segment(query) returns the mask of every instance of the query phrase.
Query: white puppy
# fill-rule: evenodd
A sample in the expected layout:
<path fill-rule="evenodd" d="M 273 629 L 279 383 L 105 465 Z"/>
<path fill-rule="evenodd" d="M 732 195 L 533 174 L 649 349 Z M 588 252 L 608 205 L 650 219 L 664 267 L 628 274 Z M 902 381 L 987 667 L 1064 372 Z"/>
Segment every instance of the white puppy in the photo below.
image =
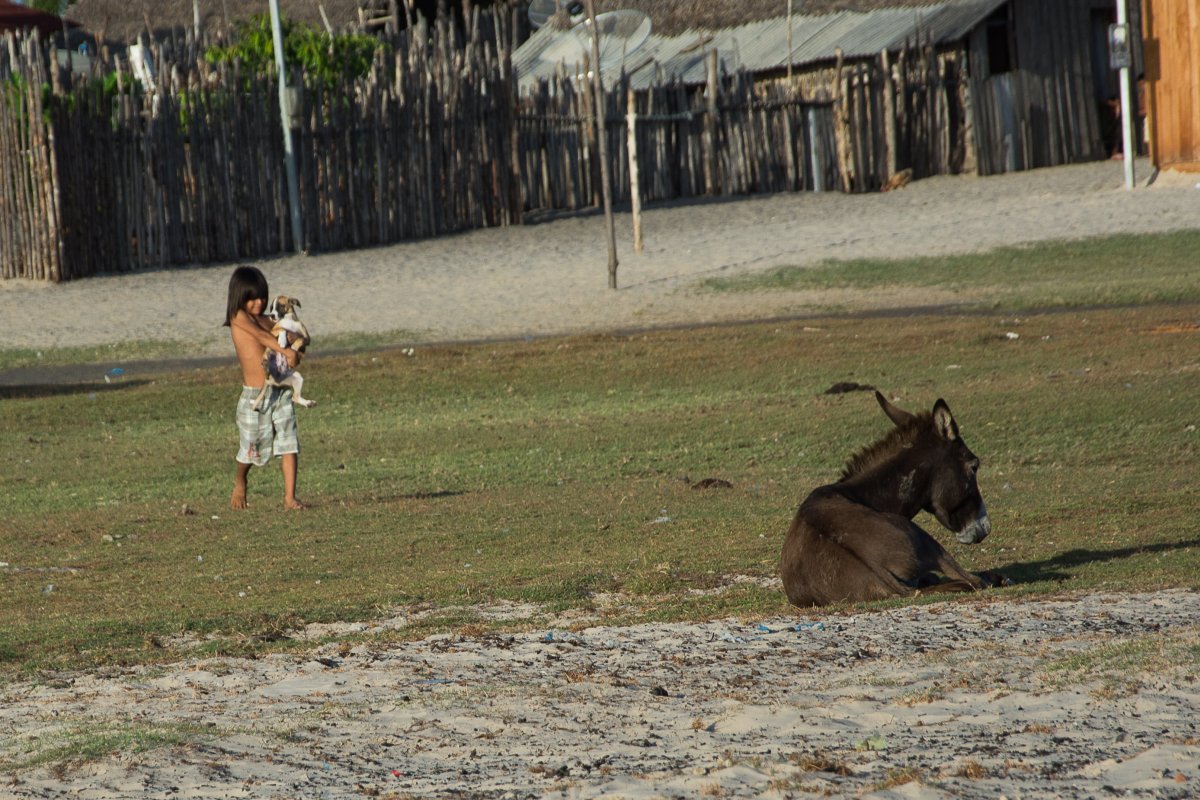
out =
<path fill-rule="evenodd" d="M 295 298 L 281 295 L 272 300 L 267 315 L 276 321 L 271 331 L 281 346 L 303 353 L 311 339 L 307 329 L 296 313 L 301 303 Z M 251 408 L 258 410 L 265 398 L 270 386 L 290 386 L 293 390 L 293 401 L 307 408 L 314 406 L 316 402 L 302 397 L 303 378 L 299 372 L 289 367 L 284 355 L 266 347 L 262 363 L 267 380 Z"/>

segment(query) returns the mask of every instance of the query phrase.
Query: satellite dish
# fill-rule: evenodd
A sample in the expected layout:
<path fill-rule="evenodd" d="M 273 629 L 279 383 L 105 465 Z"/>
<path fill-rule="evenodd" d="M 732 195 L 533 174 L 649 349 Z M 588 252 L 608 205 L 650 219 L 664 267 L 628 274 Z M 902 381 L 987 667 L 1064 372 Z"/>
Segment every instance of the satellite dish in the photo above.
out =
<path fill-rule="evenodd" d="M 573 22 L 582 16 L 584 12 L 584 5 L 577 0 L 531 0 L 527 13 L 531 26 L 535 29 L 539 29 L 561 9 L 565 9 Z"/>
<path fill-rule="evenodd" d="M 602 71 L 620 67 L 631 54 L 643 45 L 650 36 L 652 25 L 650 18 L 643 12 L 631 9 L 602 13 L 595 18 L 599 36 L 600 66 Z M 591 25 L 590 20 L 585 19 L 572 27 L 571 32 L 582 45 L 586 52 L 590 52 L 591 42 Z"/>

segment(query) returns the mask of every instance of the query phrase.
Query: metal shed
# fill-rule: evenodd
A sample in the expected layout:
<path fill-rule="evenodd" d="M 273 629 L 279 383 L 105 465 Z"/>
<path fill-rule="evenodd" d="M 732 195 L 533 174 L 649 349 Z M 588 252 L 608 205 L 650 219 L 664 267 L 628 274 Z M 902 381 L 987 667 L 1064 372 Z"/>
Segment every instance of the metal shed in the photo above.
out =
<path fill-rule="evenodd" d="M 752 73 L 780 72 L 789 66 L 803 67 L 835 60 L 839 48 L 846 59 L 872 57 L 884 50 L 896 51 L 909 42 L 921 41 L 941 45 L 957 41 L 1009 0 L 943 0 L 930 6 L 885 8 L 866 12 L 841 12 L 818 15 L 794 15 L 791 21 L 791 48 L 789 52 L 788 18 L 778 17 L 713 31 L 691 30 L 668 37 L 653 34 L 632 52 L 602 62 L 602 74 L 606 80 L 614 80 L 624 72 L 635 89 L 644 89 L 659 79 L 701 86 L 706 80 L 704 62 L 707 52 L 716 49 L 724 73 L 742 70 Z M 550 79 L 560 67 L 571 70 L 581 63 L 586 49 L 586 31 L 578 26 L 570 31 L 542 28 L 519 47 L 512 57 L 522 88 L 530 88 L 540 80 Z"/>

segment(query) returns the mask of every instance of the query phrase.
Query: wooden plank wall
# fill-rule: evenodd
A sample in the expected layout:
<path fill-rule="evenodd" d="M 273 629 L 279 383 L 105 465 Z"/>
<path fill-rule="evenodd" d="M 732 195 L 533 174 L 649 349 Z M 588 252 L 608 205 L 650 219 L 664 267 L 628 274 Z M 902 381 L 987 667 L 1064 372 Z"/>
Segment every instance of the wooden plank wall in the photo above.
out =
<path fill-rule="evenodd" d="M 1012 12 L 1016 67 L 1010 72 L 992 76 L 986 74 L 987 54 L 985 42 L 980 36 L 971 37 L 970 62 L 979 65 L 970 75 L 972 122 L 979 174 L 985 175 L 1094 160 L 1105 157 L 1100 118 L 1094 91 L 1091 60 L 1091 2 L 1044 2 L 1040 0 L 1013 0 Z"/>
<path fill-rule="evenodd" d="M 1200 172 L 1200 7 L 1192 0 L 1145 0 L 1144 11 L 1145 56 L 1149 109 L 1151 154 L 1157 167 Z"/>

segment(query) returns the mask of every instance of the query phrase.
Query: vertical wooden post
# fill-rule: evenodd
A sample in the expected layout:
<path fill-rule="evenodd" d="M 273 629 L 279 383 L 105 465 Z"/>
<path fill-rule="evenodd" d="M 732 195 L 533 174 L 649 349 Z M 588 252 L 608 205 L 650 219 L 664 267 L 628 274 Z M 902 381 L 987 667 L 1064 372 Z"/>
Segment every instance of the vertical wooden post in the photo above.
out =
<path fill-rule="evenodd" d="M 642 252 L 644 248 L 641 214 L 641 197 L 638 162 L 636 125 L 637 119 L 634 87 L 630 84 L 627 89 L 627 143 L 629 176 L 635 252 Z"/>
<path fill-rule="evenodd" d="M 848 128 L 849 124 L 850 78 L 845 74 L 843 50 L 836 47 L 835 89 L 833 113 L 834 119 L 835 148 L 839 174 L 839 180 L 842 191 L 847 193 L 851 192 L 853 167 L 850 151 L 851 144 Z"/>
<path fill-rule="evenodd" d="M 897 172 L 897 158 L 895 86 L 892 71 L 889 52 L 885 48 L 881 53 L 881 64 L 883 71 L 883 120 L 886 155 L 885 166 L 885 174 L 881 177 L 884 184 Z"/>
<path fill-rule="evenodd" d="M 706 60 L 707 86 L 707 112 L 704 123 L 705 177 L 706 187 L 706 194 L 711 196 L 717 193 L 718 174 L 717 169 L 716 138 L 716 129 L 718 108 L 717 103 L 718 82 L 717 78 L 718 54 L 715 48 L 710 51 Z"/>
<path fill-rule="evenodd" d="M 613 216 L 610 168 L 607 149 L 605 97 L 603 87 L 599 46 L 599 34 L 593 0 L 587 0 L 587 12 L 591 29 L 591 37 L 593 88 L 595 96 L 595 117 L 601 173 L 601 180 L 605 214 L 608 230 L 608 285 L 610 289 L 617 289 L 617 273 L 618 263 L 615 236 L 615 225 Z"/>
<path fill-rule="evenodd" d="M 788 0 L 787 5 L 787 49 L 788 53 L 787 58 L 787 82 L 790 89 L 793 78 L 793 4 L 792 0 Z"/>

